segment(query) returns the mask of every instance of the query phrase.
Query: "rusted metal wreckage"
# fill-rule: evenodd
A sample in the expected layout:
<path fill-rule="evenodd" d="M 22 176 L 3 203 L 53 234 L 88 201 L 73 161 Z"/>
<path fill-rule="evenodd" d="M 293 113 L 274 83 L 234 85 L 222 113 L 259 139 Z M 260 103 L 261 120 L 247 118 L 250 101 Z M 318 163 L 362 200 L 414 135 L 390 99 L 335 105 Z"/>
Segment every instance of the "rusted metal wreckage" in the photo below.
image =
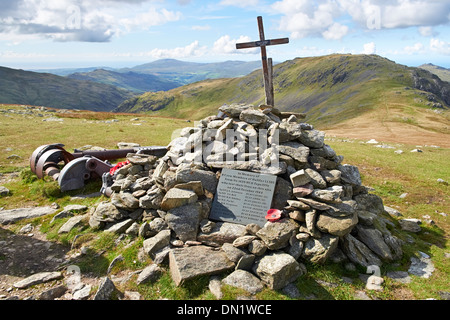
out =
<path fill-rule="evenodd" d="M 120 149 L 97 151 L 90 150 L 86 151 L 76 151 L 73 153 L 66 151 L 63 144 L 50 144 L 38 147 L 32 154 L 30 158 L 30 167 L 32 172 L 36 174 L 39 179 L 43 179 L 46 175 L 50 177 L 59 184 L 61 191 L 65 192 L 82 188 L 87 180 L 98 178 L 103 178 L 103 184 L 101 192 L 108 196 L 110 195 L 107 189 L 109 182 L 109 176 L 111 169 L 115 167 L 108 161 L 124 158 L 130 153 L 152 155 L 159 157 L 164 156 L 167 151 L 167 147 L 159 146 L 139 147 L 127 149 Z"/>

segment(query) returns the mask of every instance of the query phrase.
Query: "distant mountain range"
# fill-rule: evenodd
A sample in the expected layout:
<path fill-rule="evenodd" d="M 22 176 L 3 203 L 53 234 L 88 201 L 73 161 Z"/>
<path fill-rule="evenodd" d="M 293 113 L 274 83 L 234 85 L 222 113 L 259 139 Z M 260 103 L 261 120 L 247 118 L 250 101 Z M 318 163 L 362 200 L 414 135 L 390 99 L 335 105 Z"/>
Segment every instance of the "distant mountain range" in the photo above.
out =
<path fill-rule="evenodd" d="M 0 103 L 39 105 L 55 108 L 144 113 L 190 119 L 196 119 L 216 113 L 218 107 L 224 103 L 250 103 L 256 105 L 264 102 L 264 93 L 260 62 L 227 61 L 220 63 L 197 63 L 168 59 L 164 59 L 130 68 L 117 69 L 109 68 L 60 69 L 51 71 L 56 74 L 18 70 L 0 67 Z M 307 112 L 309 121 L 324 125 L 338 123 L 379 107 L 391 100 L 399 104 L 420 108 L 431 108 L 446 109 L 450 104 L 450 83 L 443 81 L 426 68 L 444 78 L 449 69 L 428 65 L 415 68 L 405 66 L 376 55 L 343 55 L 336 54 L 320 57 L 298 58 L 274 65 L 274 86 L 276 106 L 285 111 Z"/>
<path fill-rule="evenodd" d="M 21 104 L 43 106 L 64 109 L 77 109 L 99 111 L 110 111 L 117 107 L 123 101 L 134 96 L 133 92 L 113 86 L 90 81 L 78 80 L 46 73 L 39 73 L 0 67 L 0 103 L 9 104 Z"/>
<path fill-rule="evenodd" d="M 183 85 L 182 83 L 165 79 L 165 78 L 149 74 L 139 73 L 128 71 L 130 72 L 118 72 L 110 70 L 100 69 L 84 73 L 74 73 L 66 76 L 71 79 L 84 80 L 111 85 L 140 94 L 150 91 L 166 91 Z"/>
<path fill-rule="evenodd" d="M 32 70 L 38 72 L 45 72 L 80 80 L 88 80 L 104 84 L 108 84 L 140 94 L 151 91 L 164 91 L 202 80 L 222 78 L 231 78 L 244 76 L 261 67 L 261 63 L 258 61 L 249 62 L 241 61 L 229 61 L 214 63 L 202 63 L 188 62 L 172 59 L 162 59 L 149 63 L 140 65 L 130 68 L 122 68 L 116 69 L 107 67 L 72 69 L 58 69 Z"/>
<path fill-rule="evenodd" d="M 274 81 L 275 103 L 282 111 L 306 112 L 312 124 L 331 125 L 358 116 L 365 112 L 381 107 L 391 100 L 398 104 L 413 107 L 446 109 L 450 104 L 450 83 L 443 81 L 433 74 L 423 69 L 404 66 L 377 55 L 365 55 L 336 54 L 321 57 L 299 58 L 279 64 L 274 67 Z M 164 92 L 149 92 L 125 101 L 114 111 L 144 113 L 193 119 L 197 119 L 216 113 L 221 104 L 244 103 L 258 105 L 264 102 L 264 92 L 261 71 L 257 70 L 241 78 L 207 80 L 191 84 Z"/>
<path fill-rule="evenodd" d="M 0 103 L 39 105 L 57 108 L 74 109 L 87 109 L 97 111 L 110 111 L 116 108 L 124 101 L 134 96 L 148 92 L 165 91 L 198 81 L 223 77 L 233 77 L 242 76 L 258 68 L 260 62 L 229 61 L 218 63 L 201 63 L 185 62 L 172 59 L 164 59 L 130 68 L 116 69 L 105 67 L 98 68 L 62 69 L 27 71 L 0 67 Z"/>

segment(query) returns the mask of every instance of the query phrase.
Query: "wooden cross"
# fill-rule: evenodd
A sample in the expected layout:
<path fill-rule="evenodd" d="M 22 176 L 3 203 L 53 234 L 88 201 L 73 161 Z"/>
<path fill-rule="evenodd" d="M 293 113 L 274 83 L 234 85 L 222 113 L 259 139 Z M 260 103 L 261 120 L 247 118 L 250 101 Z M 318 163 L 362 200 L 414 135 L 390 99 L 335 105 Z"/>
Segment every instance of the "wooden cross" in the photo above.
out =
<path fill-rule="evenodd" d="M 249 42 L 245 43 L 240 43 L 236 44 L 236 49 L 245 49 L 257 47 L 261 48 L 262 63 L 263 69 L 264 84 L 266 96 L 266 104 L 269 105 L 274 106 L 273 80 L 272 78 L 273 74 L 273 70 L 272 59 L 267 58 L 266 46 L 284 44 L 289 43 L 289 38 L 284 38 L 268 40 L 265 39 L 262 17 L 258 16 L 257 18 L 260 38 L 260 41 Z"/>

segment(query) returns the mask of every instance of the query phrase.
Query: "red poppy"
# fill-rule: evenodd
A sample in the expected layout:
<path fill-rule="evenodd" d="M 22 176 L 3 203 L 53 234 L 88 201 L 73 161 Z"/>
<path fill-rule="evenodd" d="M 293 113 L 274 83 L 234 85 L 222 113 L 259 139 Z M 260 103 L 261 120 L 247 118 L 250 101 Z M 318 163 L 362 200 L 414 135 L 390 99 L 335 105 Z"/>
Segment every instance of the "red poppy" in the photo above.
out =
<path fill-rule="evenodd" d="M 269 209 L 265 218 L 267 220 L 271 222 L 274 222 L 280 219 L 281 217 L 282 212 L 280 210 L 276 209 Z"/>
<path fill-rule="evenodd" d="M 110 174 L 113 175 L 114 175 L 115 172 L 122 167 L 130 163 L 128 159 L 127 161 L 121 162 L 117 164 L 112 168 L 110 170 Z"/>

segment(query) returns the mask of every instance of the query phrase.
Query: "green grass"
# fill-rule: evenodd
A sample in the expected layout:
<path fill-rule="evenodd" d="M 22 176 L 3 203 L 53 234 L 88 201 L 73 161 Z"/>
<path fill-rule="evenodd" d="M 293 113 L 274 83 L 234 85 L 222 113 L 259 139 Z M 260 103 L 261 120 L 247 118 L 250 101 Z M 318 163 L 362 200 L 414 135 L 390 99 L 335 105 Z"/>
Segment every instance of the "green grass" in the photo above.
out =
<path fill-rule="evenodd" d="M 417 218 L 423 221 L 421 233 L 416 234 L 406 233 L 400 230 L 398 224 L 392 232 L 405 241 L 403 259 L 397 263 L 384 265 L 381 271 L 383 276 L 390 270 L 408 270 L 411 256 L 416 255 L 419 250 L 431 256 L 436 269 L 428 280 L 415 277 L 409 285 L 399 284 L 385 277 L 382 292 L 365 291 L 365 284 L 358 276 L 367 272 L 363 267 L 354 271 L 348 271 L 341 265 L 330 263 L 319 265 L 306 264 L 308 272 L 295 282 L 302 300 L 314 299 L 329 300 L 353 300 L 357 292 L 362 291 L 374 299 L 411 299 L 440 298 L 438 291 L 450 291 L 449 280 L 449 259 L 445 256 L 449 251 L 448 234 L 450 227 L 448 218 L 438 213 L 449 213 L 450 190 L 448 185 L 438 183 L 437 178 L 450 181 L 450 149 L 427 147 L 422 147 L 423 153 L 410 153 L 417 146 L 407 145 L 394 145 L 405 152 L 401 155 L 395 154 L 393 149 L 383 149 L 355 140 L 327 138 L 326 142 L 340 155 L 344 155 L 344 162 L 358 167 L 362 176 L 363 184 L 374 189 L 373 193 L 381 197 L 385 205 L 392 206 L 401 212 L 405 218 Z M 35 149 L 42 144 L 58 142 L 66 144 L 68 150 L 88 144 L 114 149 L 119 141 L 134 142 L 144 145 L 166 145 L 170 140 L 171 132 L 176 129 L 191 125 L 184 120 L 164 118 L 154 118 L 140 115 L 79 113 L 65 115 L 63 125 L 43 122 L 41 118 L 12 114 L 6 117 L 0 112 L 0 151 L 0 173 L 6 175 L 12 172 L 19 175 L 3 185 L 11 190 L 11 195 L 0 198 L 0 207 L 7 209 L 25 206 L 49 205 L 56 201 L 62 208 L 69 204 L 83 204 L 93 208 L 101 201 L 106 201 L 106 197 L 78 200 L 70 200 L 73 195 L 97 192 L 100 187 L 99 181 L 88 183 L 83 190 L 61 193 L 55 181 L 37 179 L 28 168 L 28 158 Z M 77 258 L 74 263 L 84 272 L 100 277 L 105 275 L 109 265 L 117 256 L 122 255 L 124 259 L 116 264 L 112 270 L 112 274 L 143 269 L 152 260 L 148 257 L 141 261 L 139 253 L 143 240 L 127 237 L 117 244 L 117 235 L 97 231 L 85 226 L 63 235 L 58 234 L 58 230 L 68 218 L 51 222 L 53 215 L 30 221 L 47 235 L 48 240 L 79 250 L 83 247 L 87 248 L 88 253 Z M 202 277 L 188 281 L 178 288 L 172 281 L 167 267 L 158 282 L 139 285 L 135 284 L 136 275 L 127 283 L 121 285 L 120 290 L 139 291 L 144 299 L 188 299 L 211 300 L 216 299 L 208 289 L 209 277 Z M 281 291 L 266 289 L 256 295 L 257 300 L 287 300 L 292 299 Z M 224 285 L 223 292 L 225 300 L 233 300 L 249 295 L 244 291 Z M 18 160 L 5 159 L 11 153 L 18 154 L 23 158 Z M 16 232 L 29 221 L 23 221 L 11 227 Z M 142 125 L 136 127 L 130 119 L 140 117 Z M 425 214 L 434 221 L 435 225 L 425 223 Z M 105 124 L 106 119 L 119 119 L 118 123 Z M 344 282 L 343 277 L 350 279 L 351 283 Z M 404 193 L 408 193 L 405 198 L 398 197 Z M 14 130 L 19 126 L 26 130 Z M 8 147 L 13 150 L 4 152 Z"/>

